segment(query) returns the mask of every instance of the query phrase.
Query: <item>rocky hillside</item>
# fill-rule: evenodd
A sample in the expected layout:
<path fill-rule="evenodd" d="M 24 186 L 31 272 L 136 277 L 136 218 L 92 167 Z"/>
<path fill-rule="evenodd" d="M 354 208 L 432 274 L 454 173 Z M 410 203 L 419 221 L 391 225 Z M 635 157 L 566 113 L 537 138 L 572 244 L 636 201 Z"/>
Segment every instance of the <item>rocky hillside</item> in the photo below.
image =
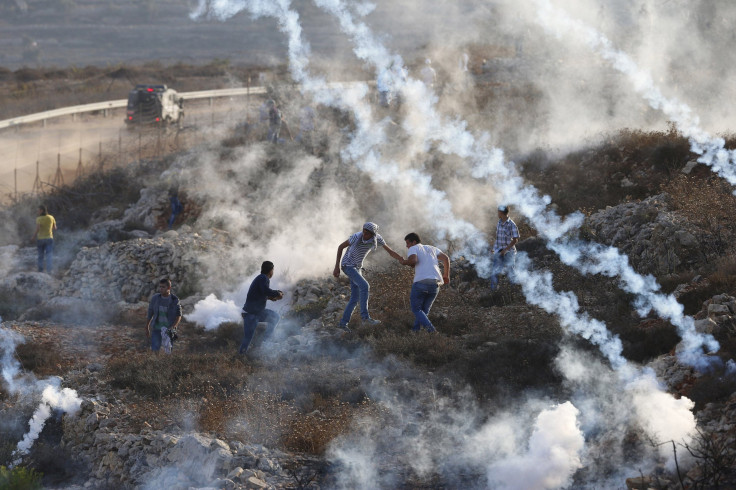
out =
<path fill-rule="evenodd" d="M 289 142 L 273 147 L 253 141 L 239 129 L 203 148 L 94 177 L 115 186 L 116 192 L 91 193 L 84 180 L 43 197 L 59 213 L 58 268 L 51 275 L 35 272 L 35 249 L 22 237 L 31 236 L 35 197 L 2 209 L 4 239 L 0 299 L 3 332 L 19 332 L 26 340 L 16 346 L 3 338 L 3 365 L 19 362 L 28 379 L 57 379 L 83 400 L 76 414 L 53 413 L 21 464 L 41 472 L 47 488 L 355 488 L 485 488 L 507 469 L 488 463 L 524 453 L 544 421 L 535 416 L 551 409 L 561 428 L 566 399 L 586 408 L 599 404 L 601 416 L 621 423 L 610 426 L 583 417 L 571 426 L 586 430 L 584 459 L 569 476 L 572 487 L 708 488 L 736 486 L 736 274 L 734 196 L 717 178 L 691 164 L 685 149 L 676 168 L 667 152 L 668 169 L 651 162 L 661 147 L 680 148 L 677 134 L 620 135 L 615 147 L 627 159 L 612 158 L 608 145 L 550 162 L 534 154 L 522 162 L 525 176 L 554 197 L 561 210 L 584 210 L 587 218 L 573 238 L 617 247 L 640 274 L 652 274 L 695 320 L 696 333 L 713 335 L 721 349 L 708 355 L 710 369 L 696 369 L 678 360 L 682 339 L 676 326 L 646 311 L 641 317 L 616 278 L 583 274 L 562 262 L 523 217 L 518 219 L 523 238 L 518 247 L 538 271 L 550 272 L 555 289 L 574 293 L 582 311 L 603 323 L 620 340 L 625 360 L 657 376 L 673 404 L 691 400 L 697 436 L 675 447 L 679 468 L 673 467 L 669 441 L 652 440 L 644 423 L 623 419 L 638 399 L 618 389 L 620 382 L 593 338 L 573 334 L 558 317 L 533 304 L 522 286 L 506 279 L 495 293 L 453 242 L 444 244 L 453 257 L 451 285 L 443 287 L 430 316 L 440 334 L 410 333 L 413 320 L 408 301 L 412 273 L 376 251 L 366 263 L 373 316 L 383 322 L 379 327 L 361 326 L 355 317 L 348 334 L 336 327 L 350 291 L 346 278 L 331 278 L 335 249 L 355 224 L 348 224 L 323 253 L 320 233 L 290 234 L 306 221 L 311 232 L 341 218 L 333 210 L 348 201 L 358 209 L 378 200 L 382 189 L 341 160 L 337 143 L 316 149 Z M 278 269 L 272 283 L 287 291 L 287 299 L 274 305 L 283 319 L 273 339 L 258 339 L 246 357 L 235 355 L 243 329 L 236 316 L 212 328 L 197 321 L 205 307 L 240 309 L 247 285 L 263 256 L 299 257 L 300 271 Z M 186 316 L 172 356 L 154 356 L 148 350 L 144 330 L 147 301 L 161 276 L 172 278 Z M 10 464 L 40 400 L 38 391 L 11 388 L 6 382 L 0 386 L 0 464 Z M 187 205 L 171 231 L 167 229 L 169 188 L 177 187 Z M 392 246 L 403 253 L 398 233 L 391 233 Z M 399 215 L 384 201 L 382 216 Z M 333 143 L 345 133 L 334 129 L 329 138 Z M 482 232 L 492 234 L 493 222 L 488 220 Z"/>

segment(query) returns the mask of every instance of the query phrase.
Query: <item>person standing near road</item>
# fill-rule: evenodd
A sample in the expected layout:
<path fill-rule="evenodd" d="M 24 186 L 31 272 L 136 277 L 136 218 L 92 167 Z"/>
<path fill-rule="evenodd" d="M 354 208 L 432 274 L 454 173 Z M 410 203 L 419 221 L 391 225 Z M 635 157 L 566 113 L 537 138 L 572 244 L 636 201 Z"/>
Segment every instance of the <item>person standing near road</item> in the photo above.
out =
<path fill-rule="evenodd" d="M 269 124 L 268 137 L 268 141 L 274 143 L 278 143 L 282 124 L 282 114 L 273 99 L 269 99 L 267 103 L 268 109 L 268 118 Z"/>
<path fill-rule="evenodd" d="M 55 218 L 49 214 L 46 205 L 40 205 L 38 209 L 38 216 L 36 219 L 36 229 L 31 240 L 36 240 L 38 257 L 37 262 L 38 272 L 44 272 L 44 261 L 46 266 L 46 274 L 50 273 L 52 268 L 52 260 L 54 244 L 53 231 L 57 229 Z"/>
<path fill-rule="evenodd" d="M 519 231 L 517 225 L 508 217 L 509 209 L 508 205 L 500 205 L 498 208 L 498 221 L 496 229 L 496 237 L 493 249 L 493 263 L 491 276 L 490 280 L 491 284 L 491 290 L 495 291 L 498 287 L 498 275 L 503 274 L 512 274 L 515 263 L 516 250 L 515 246 L 519 239 Z"/>
<path fill-rule="evenodd" d="M 176 334 L 176 330 L 182 317 L 182 309 L 180 303 L 179 298 L 171 292 L 171 281 L 165 277 L 158 282 L 159 292 L 154 294 L 150 300 L 147 315 L 146 333 L 151 345 L 151 350 L 157 354 L 163 346 L 165 354 L 171 354 L 172 348 L 172 336 Z"/>
<path fill-rule="evenodd" d="M 370 317 L 368 309 L 369 292 L 370 286 L 363 276 L 361 270 L 364 259 L 370 252 L 382 246 L 390 256 L 400 261 L 402 257 L 388 246 L 381 235 L 377 234 L 378 225 L 372 222 L 368 222 L 363 225 L 363 230 L 352 235 L 344 242 L 339 245 L 333 276 L 338 278 L 341 270 L 350 278 L 351 294 L 343 315 L 339 323 L 339 328 L 349 332 L 348 324 L 356 305 L 360 303 L 360 313 L 363 325 L 376 325 L 382 323 L 378 320 Z M 346 248 L 348 249 L 341 261 L 342 252 Z"/>
<path fill-rule="evenodd" d="M 264 339 L 271 336 L 281 317 L 274 311 L 266 308 L 267 300 L 276 301 L 282 299 L 284 295 L 282 291 L 270 289 L 270 280 L 273 276 L 274 270 L 274 264 L 269 261 L 264 261 L 261 266 L 261 272 L 252 282 L 249 288 L 243 308 L 242 315 L 244 323 L 244 335 L 238 353 L 245 354 L 253 338 L 256 329 L 259 322 L 264 322 L 268 324 Z"/>
<path fill-rule="evenodd" d="M 436 247 L 429 245 L 423 245 L 417 233 L 412 232 L 405 236 L 407 250 L 407 259 L 400 259 L 401 264 L 413 267 L 415 271 L 410 297 L 410 304 L 415 320 L 412 331 L 417 333 L 423 326 L 430 333 L 437 332 L 428 317 L 432 305 L 438 294 L 440 284 L 449 285 L 450 265 L 449 257 Z M 438 265 L 440 261 L 444 267 L 441 273 Z"/>

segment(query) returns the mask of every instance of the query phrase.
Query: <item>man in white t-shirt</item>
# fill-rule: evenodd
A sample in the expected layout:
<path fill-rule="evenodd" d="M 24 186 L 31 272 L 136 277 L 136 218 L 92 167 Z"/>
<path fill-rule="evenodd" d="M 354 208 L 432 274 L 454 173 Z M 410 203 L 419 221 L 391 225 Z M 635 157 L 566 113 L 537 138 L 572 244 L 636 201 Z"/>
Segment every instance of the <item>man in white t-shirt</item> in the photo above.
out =
<path fill-rule="evenodd" d="M 415 320 L 412 332 L 418 332 L 423 326 L 431 333 L 437 331 L 428 318 L 429 311 L 438 294 L 440 284 L 449 284 L 450 266 L 449 257 L 436 247 L 429 245 L 423 245 L 418 234 L 411 232 L 405 238 L 408 258 L 399 260 L 402 264 L 414 267 L 415 273 L 411 291 L 410 300 L 411 309 L 415 316 Z M 438 261 L 442 262 L 444 272 L 440 272 Z"/>
<path fill-rule="evenodd" d="M 361 272 L 363 262 L 367 254 L 381 246 L 393 259 L 403 260 L 403 257 L 391 249 L 386 243 L 381 235 L 377 234 L 378 225 L 372 222 L 368 222 L 363 225 L 363 230 L 352 235 L 338 247 L 336 263 L 333 273 L 334 277 L 339 277 L 341 269 L 350 278 L 351 295 L 339 324 L 340 328 L 348 332 L 350 331 L 348 324 L 355 308 L 359 303 L 362 325 L 377 325 L 382 322 L 369 316 L 368 306 L 369 292 L 370 287 Z M 346 248 L 348 249 L 341 261 L 342 252 Z"/>

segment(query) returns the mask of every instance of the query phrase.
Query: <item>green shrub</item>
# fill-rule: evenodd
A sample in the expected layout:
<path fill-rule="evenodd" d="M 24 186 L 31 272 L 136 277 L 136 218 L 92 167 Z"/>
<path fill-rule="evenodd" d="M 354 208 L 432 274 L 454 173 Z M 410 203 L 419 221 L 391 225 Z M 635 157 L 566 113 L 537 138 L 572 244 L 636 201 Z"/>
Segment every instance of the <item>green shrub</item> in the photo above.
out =
<path fill-rule="evenodd" d="M 17 466 L 11 469 L 4 466 L 0 466 L 0 488 L 10 490 L 23 490 L 42 489 L 41 480 L 43 475 L 32 469 Z"/>

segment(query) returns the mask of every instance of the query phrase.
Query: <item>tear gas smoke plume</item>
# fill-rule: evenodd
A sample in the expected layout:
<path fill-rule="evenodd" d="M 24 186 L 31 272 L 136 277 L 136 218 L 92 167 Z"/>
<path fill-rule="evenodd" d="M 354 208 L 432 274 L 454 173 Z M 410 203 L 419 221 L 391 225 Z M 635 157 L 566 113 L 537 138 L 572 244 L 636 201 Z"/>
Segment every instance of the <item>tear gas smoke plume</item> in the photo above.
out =
<path fill-rule="evenodd" d="M 628 263 L 628 258 L 613 247 L 605 247 L 598 244 L 570 240 L 567 235 L 582 224 L 582 214 L 576 213 L 562 221 L 548 206 L 551 202 L 548 196 L 543 196 L 532 186 L 526 185 L 511 162 L 505 161 L 501 149 L 484 147 L 488 136 L 482 136 L 478 139 L 468 132 L 464 123 L 457 121 L 445 122 L 435 108 L 436 98 L 424 84 L 404 75 L 403 67 L 395 68 L 402 59 L 387 52 L 365 24 L 354 22 L 349 8 L 338 0 L 316 0 L 317 4 L 337 17 L 343 30 L 354 42 L 356 55 L 373 65 L 380 75 L 391 67 L 392 85 L 397 86 L 406 97 L 409 111 L 416 115 L 405 118 L 405 130 L 419 142 L 409 148 L 427 148 L 430 142 L 439 143 L 439 150 L 470 160 L 473 166 L 471 172 L 473 177 L 486 180 L 499 191 L 499 202 L 511 204 L 530 221 L 539 234 L 550 242 L 549 247 L 560 255 L 563 262 L 585 273 L 601 273 L 610 277 L 621 277 L 620 285 L 623 289 L 635 295 L 637 311 L 643 316 L 653 309 L 659 316 L 672 322 L 685 341 L 680 356 L 684 362 L 704 368 L 709 361 L 701 355 L 704 347 L 710 353 L 718 350 L 718 344 L 712 336 L 696 333 L 692 319 L 684 316 L 684 310 L 673 297 L 659 294 L 659 286 L 653 276 L 641 277 Z M 373 161 L 375 153 L 365 149 L 362 138 L 356 137 L 352 142 L 361 141 L 345 150 L 346 156 L 355 161 Z M 490 263 L 471 258 L 481 276 L 486 277 L 490 272 Z M 465 236 L 479 236 L 474 233 L 469 235 L 453 226 L 452 220 L 448 220 L 439 228 L 451 230 Z M 468 243 L 465 255 L 478 256 L 483 247 Z M 429 201 L 446 204 L 446 199 Z"/>
<path fill-rule="evenodd" d="M 577 42 L 588 46 L 611 64 L 614 68 L 627 76 L 630 80 L 635 90 L 642 95 L 652 107 L 665 113 L 683 135 L 689 139 L 692 152 L 700 156 L 697 161 L 711 167 L 712 171 L 728 181 L 732 186 L 736 186 L 736 150 L 726 150 L 724 138 L 713 137 L 700 127 L 700 120 L 690 107 L 674 98 L 667 98 L 654 83 L 649 73 L 638 67 L 634 60 L 624 52 L 616 49 L 611 41 L 591 27 L 571 17 L 561 9 L 557 8 L 548 0 L 535 0 L 537 11 L 536 21 L 556 37 L 571 36 Z"/>
<path fill-rule="evenodd" d="M 431 177 L 416 169 L 407 169 L 397 161 L 384 162 L 382 147 L 387 141 L 385 126 L 391 123 L 386 121 L 376 123 L 370 106 L 364 99 L 365 89 L 348 92 L 330 92 L 320 89 L 321 84 L 306 73 L 308 49 L 301 40 L 297 14 L 288 9 L 288 2 L 265 4 L 255 2 L 221 3 L 201 3 L 197 12 L 201 15 L 207 12 L 221 18 L 243 9 L 250 10 L 253 15 L 278 15 L 280 28 L 288 34 L 292 76 L 302 84 L 302 89 L 321 103 L 350 111 L 354 115 L 356 128 L 349 143 L 342 152 L 344 158 L 353 162 L 375 182 L 392 182 L 399 186 L 407 181 L 414 197 L 426 203 L 432 223 L 443 239 L 458 239 L 464 242 L 463 254 L 474 261 L 480 275 L 487 275 L 490 270 L 486 252 L 488 246 L 479 230 L 472 224 L 456 217 L 444 193 L 433 188 Z M 429 140 L 438 143 L 440 150 L 467 158 L 474 164 L 470 171 L 474 178 L 503 178 L 502 184 L 495 183 L 503 200 L 517 206 L 521 213 L 530 218 L 542 236 L 553 242 L 565 245 L 564 235 L 579 226 L 583 217 L 578 214 L 563 220 L 548 209 L 549 198 L 541 195 L 532 187 L 526 186 L 510 162 L 505 162 L 501 150 L 485 147 L 488 137 L 476 138 L 467 131 L 465 123 L 453 120 L 445 124 L 432 106 L 433 97 L 422 84 L 409 78 L 403 80 L 402 70 L 393 70 L 398 75 L 394 82 L 405 96 L 410 112 L 418 105 L 423 110 L 422 117 L 410 117 L 411 125 L 424 120 L 423 127 L 407 126 L 407 134 L 413 138 L 407 148 L 423 148 Z M 519 279 L 528 301 L 560 316 L 563 325 L 599 346 L 619 375 L 632 389 L 643 376 L 622 357 L 620 341 L 606 330 L 605 325 L 580 313 L 577 301 L 572 293 L 557 293 L 552 286 L 550 275 L 532 272 L 529 262 L 522 259 L 517 267 Z M 384 68 L 402 63 L 396 56 L 373 60 L 372 53 L 387 54 L 363 25 L 355 28 L 348 8 L 339 2 L 316 2 L 338 17 L 344 30 L 352 33 L 358 56 L 366 56 L 371 63 Z M 684 422 L 666 434 L 657 433 L 657 437 L 683 438 L 689 435 L 694 420 L 687 405 L 678 405 L 675 410 Z M 671 398 L 658 386 L 649 383 L 638 402 L 644 404 L 660 395 Z M 648 280 L 624 269 L 623 283 L 648 284 Z M 346 458 L 365 458 L 367 453 L 349 449 L 347 453 L 339 453 Z M 709 340 L 693 332 L 700 345 L 714 346 Z M 575 456 L 565 458 L 567 468 L 575 467 Z M 651 424 L 642 424 L 643 430 L 656 430 Z M 660 302 L 649 299 L 654 308 L 660 308 Z M 550 485 L 566 481 L 570 473 L 563 477 Z M 598 252 L 593 245 L 584 252 Z M 369 474 L 362 468 L 357 476 Z M 420 100 L 430 100 L 429 104 L 419 104 Z"/>
<path fill-rule="evenodd" d="M 60 389 L 61 380 L 57 378 L 38 380 L 31 374 L 23 373 L 20 363 L 14 358 L 16 346 L 24 341 L 21 335 L 1 325 L 3 319 L 0 319 L 0 364 L 2 368 L 2 377 L 9 393 L 23 397 L 36 397 L 40 394 L 41 400 L 30 421 L 28 431 L 19 443 L 13 455 L 14 457 L 13 465 L 19 464 L 22 457 L 28 453 L 41 432 L 46 422 L 54 411 L 62 411 L 73 416 L 79 409 L 82 401 L 74 390 L 67 388 Z"/>

